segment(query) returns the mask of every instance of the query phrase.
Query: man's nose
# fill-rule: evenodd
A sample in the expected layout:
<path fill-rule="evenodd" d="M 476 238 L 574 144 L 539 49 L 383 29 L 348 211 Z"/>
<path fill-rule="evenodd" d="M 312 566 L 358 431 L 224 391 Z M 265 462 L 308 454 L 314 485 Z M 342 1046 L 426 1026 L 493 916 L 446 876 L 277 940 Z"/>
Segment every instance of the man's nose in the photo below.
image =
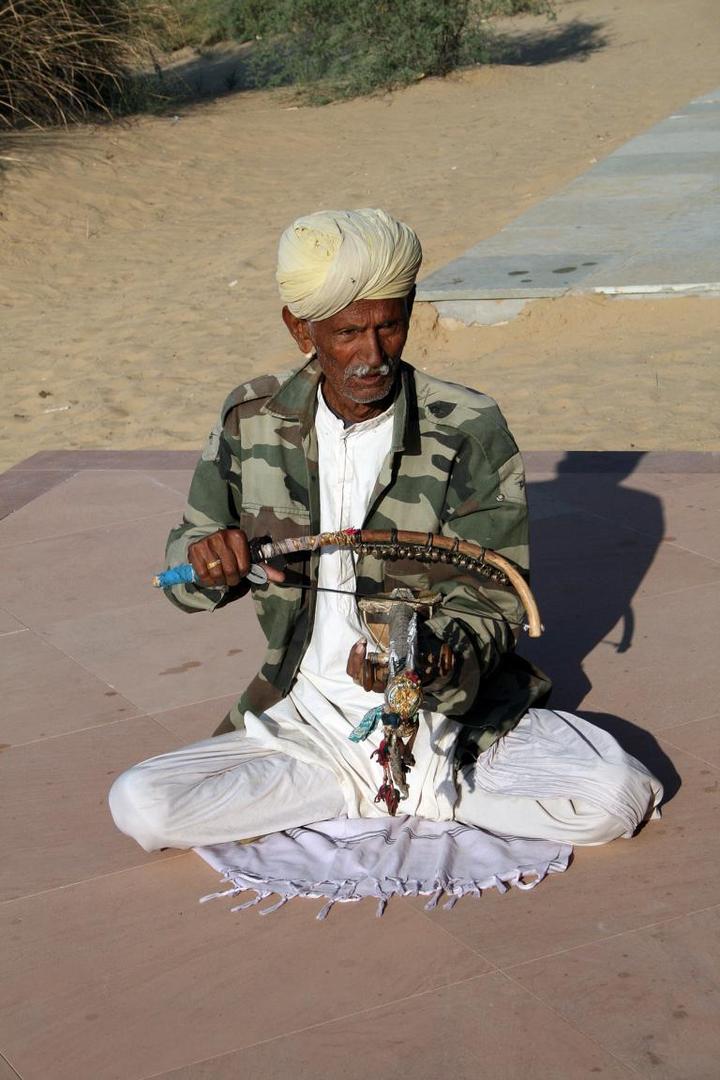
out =
<path fill-rule="evenodd" d="M 364 362 L 370 365 L 379 367 L 386 360 L 386 355 L 381 342 L 379 332 L 375 330 L 369 330 L 364 341 L 363 358 Z"/>

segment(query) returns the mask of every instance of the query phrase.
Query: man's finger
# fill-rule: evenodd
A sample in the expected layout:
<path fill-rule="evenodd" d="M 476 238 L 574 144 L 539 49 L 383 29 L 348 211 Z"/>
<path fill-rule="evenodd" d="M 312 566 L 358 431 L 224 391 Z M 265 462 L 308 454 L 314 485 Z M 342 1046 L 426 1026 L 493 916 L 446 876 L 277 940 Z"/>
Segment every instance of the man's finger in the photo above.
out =
<path fill-rule="evenodd" d="M 214 583 L 213 579 L 207 571 L 207 563 L 215 557 L 212 553 L 206 539 L 193 543 L 188 550 L 188 557 L 194 571 L 199 584 L 203 587 L 208 588 L 213 587 Z"/>
<path fill-rule="evenodd" d="M 361 685 L 366 692 L 371 692 L 374 688 L 376 680 L 376 673 L 375 666 L 372 660 L 366 659 L 362 662 L 361 677 Z"/>
<path fill-rule="evenodd" d="M 224 541 L 223 533 L 216 533 L 208 538 L 209 553 L 210 557 L 207 563 L 206 572 L 215 587 L 228 586 L 232 583 L 228 580 L 228 573 L 234 579 L 233 583 L 237 583 L 239 579 L 235 557 Z"/>
<path fill-rule="evenodd" d="M 355 643 L 350 651 L 347 662 L 346 673 L 357 683 L 361 684 L 361 675 L 367 649 L 367 643 L 365 639 L 361 639 Z"/>
<path fill-rule="evenodd" d="M 240 577 L 245 577 L 250 570 L 251 562 L 251 558 L 249 544 L 245 532 L 239 529 L 227 530 L 222 534 L 226 544 L 234 559 L 237 573 Z"/>
<path fill-rule="evenodd" d="M 235 553 L 232 548 L 228 545 L 224 536 L 223 536 L 220 541 L 213 545 L 216 554 L 216 558 L 220 558 L 226 586 L 231 587 L 238 585 L 242 578 Z"/>

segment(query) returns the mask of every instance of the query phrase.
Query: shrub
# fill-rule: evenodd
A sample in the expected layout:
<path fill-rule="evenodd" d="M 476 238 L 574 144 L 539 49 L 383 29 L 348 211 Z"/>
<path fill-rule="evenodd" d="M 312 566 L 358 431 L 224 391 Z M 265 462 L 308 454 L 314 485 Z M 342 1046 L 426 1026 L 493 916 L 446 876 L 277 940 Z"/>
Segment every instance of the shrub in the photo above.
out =
<path fill-rule="evenodd" d="M 152 56 L 153 45 L 166 49 L 187 45 L 202 45 L 228 38 L 254 41 L 250 63 L 250 82 L 257 87 L 296 83 L 315 103 L 396 87 L 430 75 L 444 75 L 455 68 L 488 59 L 490 38 L 488 16 L 552 12 L 552 0 L 0 0 L 0 128 L 77 121 L 99 111 L 109 114 L 149 108 L 162 100 L 163 85 L 149 76 L 128 78 L 129 71 Z"/>
<path fill-rule="evenodd" d="M 48 124 L 80 119 L 97 110 L 109 112 L 122 100 L 128 66 L 148 50 L 150 40 L 168 15 L 165 6 L 152 0 L 0 0 L 0 125 L 13 126 Z"/>
<path fill-rule="evenodd" d="M 429 75 L 443 76 L 459 66 L 488 60 L 490 35 L 487 23 L 488 16 L 520 13 L 551 14 L 553 0 L 201 0 L 212 5 L 217 28 L 240 39 L 260 38 L 252 62 L 256 86 L 297 84 L 306 88 L 311 99 L 317 102 L 363 94 L 404 85 Z"/>

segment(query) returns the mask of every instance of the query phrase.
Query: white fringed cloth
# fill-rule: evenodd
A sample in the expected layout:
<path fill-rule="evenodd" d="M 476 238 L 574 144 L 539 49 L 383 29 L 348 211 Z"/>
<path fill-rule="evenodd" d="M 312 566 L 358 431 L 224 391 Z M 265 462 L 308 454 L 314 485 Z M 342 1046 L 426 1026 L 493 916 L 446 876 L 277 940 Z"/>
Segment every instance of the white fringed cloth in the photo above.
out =
<path fill-rule="evenodd" d="M 230 909 L 237 912 L 272 898 L 258 913 L 268 915 L 294 897 L 323 898 L 327 901 L 315 917 L 325 920 L 333 905 L 374 897 L 378 902 L 376 915 L 381 916 L 391 896 L 429 896 L 426 910 L 433 910 L 445 894 L 444 908 L 451 908 L 463 895 L 479 896 L 491 887 L 504 894 L 511 885 L 524 890 L 534 889 L 548 874 L 563 872 L 568 866 L 573 847 L 559 842 L 505 837 L 454 822 L 438 822 L 410 816 L 392 818 L 362 819 L 343 818 L 276 833 L 251 843 L 231 843 L 195 848 L 197 854 L 222 875 L 229 888 L 202 898 L 201 902 L 251 891 L 255 895 Z"/>

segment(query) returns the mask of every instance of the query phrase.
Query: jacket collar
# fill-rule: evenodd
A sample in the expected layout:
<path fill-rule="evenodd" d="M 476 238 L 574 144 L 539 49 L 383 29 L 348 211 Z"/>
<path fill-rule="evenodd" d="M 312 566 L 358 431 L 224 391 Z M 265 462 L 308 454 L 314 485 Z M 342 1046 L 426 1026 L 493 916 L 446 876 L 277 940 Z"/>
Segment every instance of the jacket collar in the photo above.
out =
<path fill-rule="evenodd" d="M 304 435 L 314 424 L 318 385 L 323 377 L 317 359 L 312 359 L 300 368 L 291 373 L 271 398 L 263 405 L 263 410 L 277 417 L 298 420 Z M 398 394 L 395 403 L 392 443 L 392 452 L 407 450 L 414 443 L 413 434 L 417 426 L 417 411 L 415 402 L 414 369 L 402 360 L 400 367 Z"/>

